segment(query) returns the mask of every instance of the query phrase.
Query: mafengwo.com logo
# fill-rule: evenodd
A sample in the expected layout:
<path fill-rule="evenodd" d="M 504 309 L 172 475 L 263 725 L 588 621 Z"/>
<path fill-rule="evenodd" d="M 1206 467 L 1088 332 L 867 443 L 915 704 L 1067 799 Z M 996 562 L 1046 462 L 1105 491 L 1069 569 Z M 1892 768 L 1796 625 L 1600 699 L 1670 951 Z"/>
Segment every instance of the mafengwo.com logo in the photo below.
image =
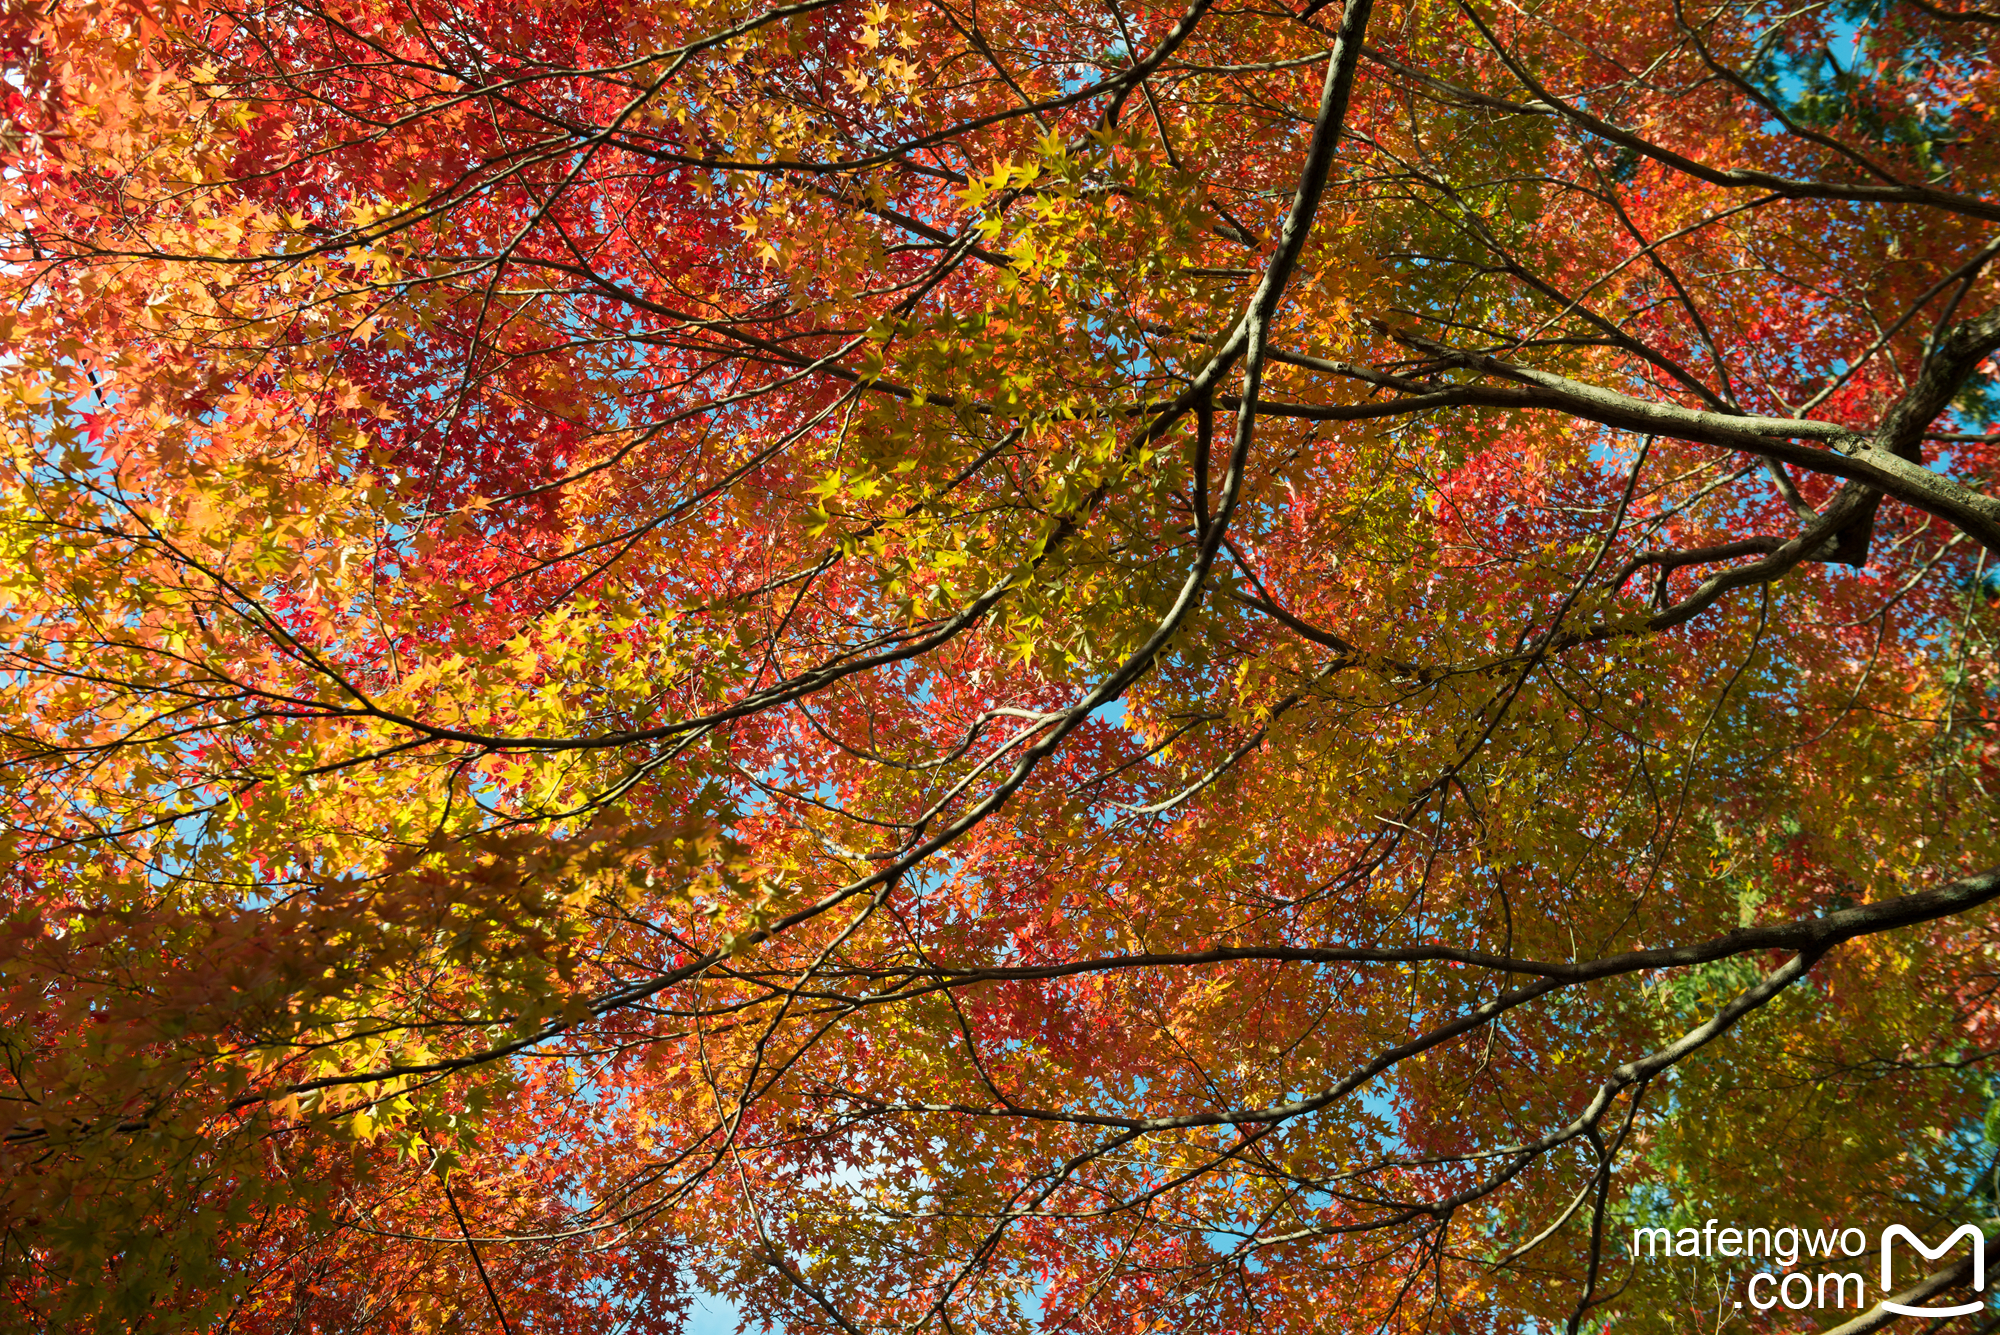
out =
<path fill-rule="evenodd" d="M 1986 1238 L 1977 1225 L 1963 1224 L 1934 1247 L 1904 1225 L 1889 1225 L 1873 1237 L 1861 1228 L 1720 1227 L 1713 1217 L 1700 1228 L 1634 1228 L 1631 1254 L 1635 1263 L 1668 1257 L 1742 1262 L 1749 1271 L 1738 1308 L 1864 1310 L 1878 1303 L 1883 1310 L 1901 1315 L 1937 1318 L 1968 1315 L 1984 1310 Z M 1980 1297 L 1968 1302 L 1923 1304 L 1894 1302 L 1899 1244 L 1920 1259 L 1917 1276 L 1938 1272 L 1970 1255 L 1970 1286 Z M 1906 1289 L 1914 1278 L 1907 1270 L 1902 1284 Z"/>

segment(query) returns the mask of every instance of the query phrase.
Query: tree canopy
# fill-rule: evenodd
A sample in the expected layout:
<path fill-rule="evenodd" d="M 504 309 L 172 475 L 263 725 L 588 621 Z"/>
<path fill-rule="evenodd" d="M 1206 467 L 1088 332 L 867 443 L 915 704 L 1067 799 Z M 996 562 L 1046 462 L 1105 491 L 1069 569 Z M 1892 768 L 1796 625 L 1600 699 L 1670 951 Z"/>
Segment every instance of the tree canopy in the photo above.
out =
<path fill-rule="evenodd" d="M 1635 1222 L 1952 1223 L 1994 1215 L 2000 959 L 2000 582 L 2000 14 L 1962 0 L 1305 0 L 511 0 L 31 0 L 0 13 L 0 359 L 0 1290 L 10 1328 L 85 1331 L 673 1331 L 701 1293 L 787 1334 L 1789 1329 L 1790 1313 L 1731 1309 L 1725 1278 L 1638 1261 L 1620 1240 Z"/>

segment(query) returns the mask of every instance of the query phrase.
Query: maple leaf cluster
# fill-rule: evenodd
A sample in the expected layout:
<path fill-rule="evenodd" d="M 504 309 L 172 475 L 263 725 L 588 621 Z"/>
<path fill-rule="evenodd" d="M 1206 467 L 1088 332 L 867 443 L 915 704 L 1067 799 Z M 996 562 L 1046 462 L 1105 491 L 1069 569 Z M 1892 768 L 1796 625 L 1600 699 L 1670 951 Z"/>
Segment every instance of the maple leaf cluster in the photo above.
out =
<path fill-rule="evenodd" d="M 2000 925 L 2000 575 L 2000 16 L 1946 0 L 1494 5 L 1475 0 L 1153 6 L 1110 0 L 516 0 L 47 0 L 0 21 L 0 1057 L 0 1329 L 74 1331 L 675 1331 L 712 1294 L 755 1330 L 1213 1332 L 1786 1329 L 1789 1313 L 1730 1308 L 1730 1272 L 1641 1263 L 1628 1230 L 1718 1215 L 1787 1224 L 1993 1222 L 2000 1171 Z"/>

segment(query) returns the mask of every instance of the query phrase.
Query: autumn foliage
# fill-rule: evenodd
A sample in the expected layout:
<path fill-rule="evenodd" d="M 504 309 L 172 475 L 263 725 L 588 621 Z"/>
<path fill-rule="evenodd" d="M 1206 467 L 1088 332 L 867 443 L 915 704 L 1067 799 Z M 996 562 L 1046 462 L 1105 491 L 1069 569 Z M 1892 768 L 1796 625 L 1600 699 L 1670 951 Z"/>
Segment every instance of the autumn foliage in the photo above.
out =
<path fill-rule="evenodd" d="M 704 1293 L 775 1332 L 1239 1332 L 1791 1329 L 1623 1248 L 1636 1221 L 1940 1223 L 1994 1216 L 2000 1028 L 2000 581 L 2000 15 L 1953 0 L 1307 2 L 1086 0 L 254 0 L 31 0 L 0 20 L 0 1057 L 0 1326 L 49 1331 L 672 1331 Z"/>

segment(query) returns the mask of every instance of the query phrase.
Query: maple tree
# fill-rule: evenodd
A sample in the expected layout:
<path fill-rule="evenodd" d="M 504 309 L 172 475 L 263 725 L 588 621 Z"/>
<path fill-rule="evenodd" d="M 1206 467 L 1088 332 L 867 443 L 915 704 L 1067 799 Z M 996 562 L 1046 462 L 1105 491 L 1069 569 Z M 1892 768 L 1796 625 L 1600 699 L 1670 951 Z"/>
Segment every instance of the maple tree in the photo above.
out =
<path fill-rule="evenodd" d="M 4 268 L 0 1024 L 0 1281 L 11 1326 L 71 1330 L 675 1330 L 701 1292 L 783 1332 L 1791 1328 L 1622 1253 L 1621 1227 L 1702 1212 L 1781 1222 L 1978 1220 L 1994 1213 L 2000 748 L 1993 554 L 2000 553 L 1997 14 L 1940 0 L 1642 6 L 1430 0 L 1156 8 L 1107 0 L 497 3 L 480 0 L 42 0 L 5 9 Z"/>

